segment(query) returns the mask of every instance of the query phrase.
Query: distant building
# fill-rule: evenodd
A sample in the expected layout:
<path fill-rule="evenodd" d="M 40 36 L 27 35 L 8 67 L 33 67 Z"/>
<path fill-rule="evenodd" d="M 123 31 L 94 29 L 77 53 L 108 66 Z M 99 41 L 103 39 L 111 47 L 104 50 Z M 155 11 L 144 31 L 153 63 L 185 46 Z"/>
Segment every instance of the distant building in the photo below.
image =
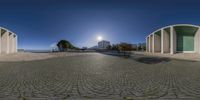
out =
<path fill-rule="evenodd" d="M 89 48 L 90 50 L 94 50 L 98 49 L 98 46 L 94 46 Z"/>
<path fill-rule="evenodd" d="M 98 42 L 98 48 L 101 49 L 106 49 L 110 44 L 110 42 L 105 40 L 101 40 L 103 41 Z"/>
<path fill-rule="evenodd" d="M 86 47 L 82 47 L 81 50 L 84 50 L 82 51 L 89 49 Z"/>

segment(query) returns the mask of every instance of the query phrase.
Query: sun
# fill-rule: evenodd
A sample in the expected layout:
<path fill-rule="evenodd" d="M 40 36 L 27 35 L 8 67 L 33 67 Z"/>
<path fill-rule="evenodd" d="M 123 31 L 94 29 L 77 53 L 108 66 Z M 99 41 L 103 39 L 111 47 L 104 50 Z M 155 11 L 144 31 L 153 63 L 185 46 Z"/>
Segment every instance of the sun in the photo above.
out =
<path fill-rule="evenodd" d="M 98 41 L 102 41 L 103 37 L 102 36 L 98 36 L 97 39 Z"/>

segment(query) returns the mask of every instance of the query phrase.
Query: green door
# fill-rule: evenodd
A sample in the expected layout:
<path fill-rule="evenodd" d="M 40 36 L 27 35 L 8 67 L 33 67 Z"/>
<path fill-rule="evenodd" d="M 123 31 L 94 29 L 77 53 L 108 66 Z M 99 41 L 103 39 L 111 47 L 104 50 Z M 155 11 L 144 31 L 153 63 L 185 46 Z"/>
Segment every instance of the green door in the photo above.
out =
<path fill-rule="evenodd" d="M 177 37 L 177 51 L 194 51 L 194 35 L 192 34 L 178 34 Z"/>
<path fill-rule="evenodd" d="M 198 29 L 197 27 L 189 26 L 177 26 L 176 25 L 175 30 L 177 34 L 177 51 L 194 51 L 194 38 L 195 34 Z"/>

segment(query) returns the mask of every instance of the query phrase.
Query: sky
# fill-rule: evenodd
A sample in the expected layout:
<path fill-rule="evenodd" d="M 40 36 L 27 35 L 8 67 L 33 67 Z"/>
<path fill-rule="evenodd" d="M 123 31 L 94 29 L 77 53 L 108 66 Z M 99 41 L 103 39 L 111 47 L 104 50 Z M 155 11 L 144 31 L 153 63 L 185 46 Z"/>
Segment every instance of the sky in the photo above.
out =
<path fill-rule="evenodd" d="M 196 0 L 0 0 L 0 26 L 8 29 L 14 32 L 18 35 L 18 48 L 23 49 L 31 49 L 37 50 L 50 49 L 50 46 L 55 43 L 62 39 L 65 39 L 69 41 L 74 45 L 78 47 L 91 47 L 97 45 L 97 37 L 102 36 L 104 40 L 109 40 L 112 44 L 121 42 L 136 43 L 145 42 L 145 37 L 149 34 L 157 29 L 168 25 L 177 24 L 189 24 L 200 25 L 200 1 Z"/>

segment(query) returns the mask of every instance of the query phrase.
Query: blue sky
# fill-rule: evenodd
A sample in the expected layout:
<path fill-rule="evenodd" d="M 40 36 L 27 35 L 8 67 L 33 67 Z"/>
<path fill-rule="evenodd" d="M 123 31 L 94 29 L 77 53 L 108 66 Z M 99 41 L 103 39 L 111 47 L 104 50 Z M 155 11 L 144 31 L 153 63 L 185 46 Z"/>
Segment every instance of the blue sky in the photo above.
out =
<path fill-rule="evenodd" d="M 28 49 L 49 49 L 51 44 L 56 42 L 61 39 L 65 39 L 70 41 L 76 46 L 81 47 L 86 46 L 91 47 L 97 44 L 96 36 L 102 35 L 104 39 L 111 41 L 111 43 L 127 42 L 132 43 L 145 42 L 145 36 L 146 36 L 153 31 L 164 26 L 174 24 L 184 24 L 182 23 L 200 25 L 200 1 L 196 0 L 129 0 L 0 0 L 0 26 L 8 29 L 14 32 L 18 35 L 19 41 L 19 48 Z"/>

